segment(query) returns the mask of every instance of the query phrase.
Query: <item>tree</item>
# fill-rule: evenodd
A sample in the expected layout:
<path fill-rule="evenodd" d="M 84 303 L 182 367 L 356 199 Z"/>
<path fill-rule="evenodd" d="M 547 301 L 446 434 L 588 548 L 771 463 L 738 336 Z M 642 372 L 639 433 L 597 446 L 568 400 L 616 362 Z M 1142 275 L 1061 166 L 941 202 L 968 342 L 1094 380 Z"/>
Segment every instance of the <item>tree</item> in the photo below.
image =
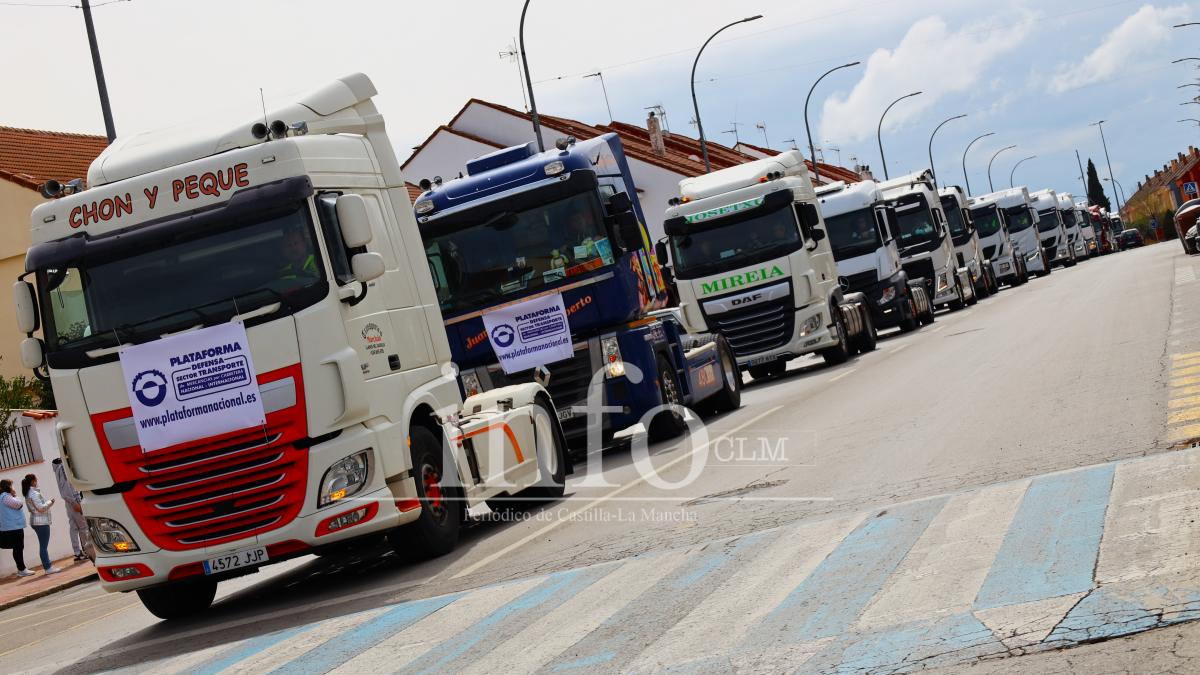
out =
<path fill-rule="evenodd" d="M 1087 181 L 1088 201 L 1090 205 L 1097 205 L 1107 210 L 1111 211 L 1111 204 L 1104 191 L 1103 186 L 1098 176 L 1094 163 L 1089 159 L 1087 166 Z"/>
<path fill-rule="evenodd" d="M 7 378 L 0 376 L 0 442 L 8 438 L 16 425 L 17 417 L 13 415 L 13 411 L 38 407 L 41 397 L 41 389 L 38 382 L 22 376 Z"/>

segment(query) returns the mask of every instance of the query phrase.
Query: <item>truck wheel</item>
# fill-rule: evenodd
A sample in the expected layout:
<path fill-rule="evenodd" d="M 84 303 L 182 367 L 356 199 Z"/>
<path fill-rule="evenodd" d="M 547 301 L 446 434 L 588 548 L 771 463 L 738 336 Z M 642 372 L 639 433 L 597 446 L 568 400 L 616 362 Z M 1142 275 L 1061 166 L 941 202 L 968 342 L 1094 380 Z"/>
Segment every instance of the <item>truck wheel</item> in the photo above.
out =
<path fill-rule="evenodd" d="M 672 439 L 682 435 L 686 429 L 686 424 L 682 416 L 678 411 L 665 409 L 659 411 L 650 421 L 647 431 L 650 442 L 656 442 Z M 660 353 L 656 358 L 656 367 L 658 371 L 658 380 L 661 400 L 664 405 L 682 405 L 679 386 L 671 363 Z"/>
<path fill-rule="evenodd" d="M 959 281 L 956 275 L 955 287 L 956 294 L 955 299 L 948 304 L 950 311 L 958 311 L 962 309 L 966 306 L 966 303 L 960 279 Z"/>
<path fill-rule="evenodd" d="M 532 405 L 532 419 L 535 435 L 536 453 L 540 474 L 540 478 L 536 484 L 509 497 L 501 499 L 490 499 L 487 503 L 492 510 L 497 512 L 527 510 L 541 505 L 546 502 L 560 500 L 565 492 L 565 474 L 567 462 L 565 438 L 548 404 L 539 398 Z"/>
<path fill-rule="evenodd" d="M 934 323 L 935 319 L 935 311 L 932 303 L 929 303 L 926 308 L 925 312 L 918 316 L 922 325 L 928 325 Z"/>
<path fill-rule="evenodd" d="M 202 578 L 137 590 L 138 597 L 147 610 L 160 619 L 171 620 L 188 617 L 208 609 L 215 597 L 218 582 L 209 578 Z"/>
<path fill-rule="evenodd" d="M 910 296 L 907 303 L 908 311 L 907 315 L 902 315 L 902 319 L 899 325 L 900 332 L 905 333 L 911 332 L 915 330 L 919 327 L 919 318 L 915 302 Z"/>
<path fill-rule="evenodd" d="M 863 330 L 856 338 L 853 345 L 859 354 L 864 354 L 875 350 L 877 345 L 877 332 L 870 314 L 864 306 L 861 309 L 863 316 Z"/>
<path fill-rule="evenodd" d="M 844 363 L 848 360 L 851 353 L 848 337 L 840 307 L 831 304 L 831 312 L 834 326 L 833 330 L 838 341 L 836 345 L 822 350 L 821 354 L 827 365 L 836 365 Z"/>
<path fill-rule="evenodd" d="M 453 550 L 456 546 L 462 520 L 462 502 L 454 491 L 443 486 L 444 480 L 441 446 L 432 432 L 423 427 L 414 427 L 410 430 L 412 470 L 421 511 L 416 521 L 391 531 L 388 535 L 394 549 L 403 557 L 431 558 L 443 555 Z"/>
<path fill-rule="evenodd" d="M 718 362 L 723 379 L 723 386 L 722 390 L 705 401 L 707 411 L 716 414 L 732 411 L 740 408 L 741 386 L 741 376 L 734 356 L 731 349 L 723 336 L 717 336 Z"/>

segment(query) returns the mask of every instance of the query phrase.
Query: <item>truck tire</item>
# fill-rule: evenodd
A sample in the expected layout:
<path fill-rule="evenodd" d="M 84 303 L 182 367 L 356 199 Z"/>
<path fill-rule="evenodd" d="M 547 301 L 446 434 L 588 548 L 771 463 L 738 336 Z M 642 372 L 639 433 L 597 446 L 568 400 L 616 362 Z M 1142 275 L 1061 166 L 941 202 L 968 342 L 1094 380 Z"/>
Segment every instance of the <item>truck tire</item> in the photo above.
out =
<path fill-rule="evenodd" d="M 838 344 L 820 351 L 826 365 L 838 365 L 846 362 L 851 354 L 849 341 L 840 307 L 831 304 L 831 312 L 833 320 L 835 334 L 838 340 Z"/>
<path fill-rule="evenodd" d="M 717 414 L 733 411 L 740 407 L 741 387 L 741 376 L 732 350 L 723 336 L 718 336 L 717 341 L 719 365 L 724 382 L 722 390 L 705 401 L 705 406 L 710 413 Z"/>
<path fill-rule="evenodd" d="M 966 302 L 960 280 L 959 281 L 956 275 L 955 282 L 955 288 L 956 294 L 955 299 L 948 304 L 950 311 L 958 311 L 962 309 L 966 306 Z"/>
<path fill-rule="evenodd" d="M 487 501 L 489 507 L 495 512 L 507 512 L 529 510 L 545 503 L 561 499 L 565 490 L 565 478 L 567 462 L 567 446 L 565 438 L 549 404 L 539 397 L 534 403 L 532 412 L 536 445 L 535 449 L 541 475 L 538 483 L 513 495 Z M 543 470 L 549 466 L 549 475 Z"/>
<path fill-rule="evenodd" d="M 393 547 L 402 557 L 420 559 L 437 557 L 452 551 L 456 546 L 463 517 L 463 502 L 454 491 L 442 487 L 443 471 L 441 445 L 431 431 L 423 427 L 413 427 L 410 432 L 412 465 L 418 499 L 422 505 L 418 520 L 389 532 L 389 539 Z"/>
<path fill-rule="evenodd" d="M 160 619 L 169 620 L 185 618 L 204 611 L 210 607 L 215 596 L 217 585 L 215 580 L 206 577 L 186 581 L 173 583 L 137 590 L 138 597 L 147 610 Z"/>
<path fill-rule="evenodd" d="M 860 354 L 864 354 L 876 350 L 878 335 L 869 311 L 864 307 L 860 307 L 863 317 L 863 331 L 854 339 L 854 348 Z"/>
<path fill-rule="evenodd" d="M 927 306 L 925 312 L 919 316 L 920 323 L 923 325 L 928 325 L 935 322 L 935 311 L 931 301 Z"/>
<path fill-rule="evenodd" d="M 676 438 L 683 434 L 686 429 L 686 424 L 681 414 L 674 410 L 660 410 L 651 420 L 646 428 L 650 442 L 657 442 Z M 682 405 L 680 389 L 671 363 L 660 353 L 656 358 L 657 377 L 662 404 Z"/>
<path fill-rule="evenodd" d="M 915 302 L 910 295 L 907 302 L 908 312 L 907 316 L 902 314 L 902 318 L 899 324 L 900 333 L 907 333 L 916 330 L 920 324 Z"/>

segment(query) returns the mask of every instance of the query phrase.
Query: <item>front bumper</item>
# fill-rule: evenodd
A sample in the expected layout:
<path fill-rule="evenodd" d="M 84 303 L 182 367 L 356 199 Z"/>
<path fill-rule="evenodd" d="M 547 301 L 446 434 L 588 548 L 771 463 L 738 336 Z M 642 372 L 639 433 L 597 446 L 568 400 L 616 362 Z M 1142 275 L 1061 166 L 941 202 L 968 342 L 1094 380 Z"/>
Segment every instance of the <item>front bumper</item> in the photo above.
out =
<path fill-rule="evenodd" d="M 1015 260 L 1012 256 L 1004 256 L 1004 257 L 993 259 L 991 262 L 994 277 L 999 283 L 1014 278 L 1017 274 L 1017 268 Z"/>
<path fill-rule="evenodd" d="M 831 320 L 827 305 L 823 302 L 817 302 L 805 307 L 795 310 L 792 338 L 788 343 L 779 347 L 750 355 L 738 357 L 737 362 L 741 368 L 770 363 L 781 359 L 788 360 L 835 345 L 836 341 L 829 325 Z M 817 316 L 821 317 L 820 325 L 814 332 L 801 336 L 801 329 L 808 320 Z"/>

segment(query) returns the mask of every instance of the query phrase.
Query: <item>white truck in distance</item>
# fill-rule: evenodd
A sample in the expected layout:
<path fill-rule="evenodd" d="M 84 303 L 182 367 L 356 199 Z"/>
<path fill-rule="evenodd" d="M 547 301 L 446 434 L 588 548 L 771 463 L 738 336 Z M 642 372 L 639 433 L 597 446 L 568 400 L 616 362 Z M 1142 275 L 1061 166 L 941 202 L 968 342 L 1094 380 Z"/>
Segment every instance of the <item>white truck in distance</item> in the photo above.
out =
<path fill-rule="evenodd" d="M 991 268 L 983 254 L 980 238 L 967 210 L 968 198 L 963 189 L 957 186 L 947 186 L 938 191 L 944 214 L 949 224 L 950 237 L 955 248 L 958 267 L 967 269 L 975 297 L 986 297 L 997 291 L 997 287 Z"/>
<path fill-rule="evenodd" d="M 894 211 L 886 203 L 876 181 L 871 180 L 854 183 L 836 182 L 817 188 L 816 193 L 837 266 L 840 287 L 846 292 L 859 292 L 864 294 L 876 328 L 899 327 L 904 333 L 933 320 L 934 314 L 923 284 L 910 281 L 902 266 L 897 244 L 898 228 Z"/>
<path fill-rule="evenodd" d="M 540 384 L 517 385 L 462 399 L 419 234 L 396 157 L 372 98 L 377 92 L 365 74 L 337 80 L 269 114 L 270 126 L 253 119 L 189 136 L 187 128 L 120 138 L 90 165 L 87 190 L 44 203 L 34 210 L 26 274 L 13 286 L 24 364 L 53 384 L 67 476 L 85 495 L 83 508 L 97 549 L 96 568 L 106 591 L 136 591 L 149 611 L 162 618 L 182 617 L 208 607 L 218 582 L 306 552 L 334 548 L 358 537 L 387 533 L 404 554 L 436 556 L 454 548 L 466 509 L 489 500 L 540 500 L 561 496 L 567 463 L 555 408 Z M 224 429 L 221 421 L 260 404 L 256 426 Z M 244 391 L 236 399 L 215 391 L 235 385 Z M 151 365 L 168 353 L 175 370 Z M 204 348 L 213 334 L 236 336 Z M 175 441 L 160 448 L 168 430 Z"/>
<path fill-rule="evenodd" d="M 1099 246 L 1098 233 L 1095 228 L 1090 210 L 1085 199 L 1074 204 L 1077 221 L 1080 225 L 1081 235 L 1085 243 L 1085 247 L 1090 258 L 1099 255 Z"/>
<path fill-rule="evenodd" d="M 962 309 L 974 296 L 967 272 L 959 269 L 941 201 L 935 190 L 932 173 L 929 169 L 880 183 L 880 189 L 895 211 L 899 227 L 899 244 L 902 264 L 910 279 L 923 279 L 933 307 L 947 305 L 953 310 Z"/>
<path fill-rule="evenodd" d="M 782 374 L 788 360 L 810 353 L 820 353 L 831 364 L 845 362 L 852 353 L 874 350 L 876 333 L 862 295 L 844 293 L 837 283 L 837 269 L 803 157 L 799 151 L 790 152 L 680 181 L 680 197 L 672 198 L 663 223 L 668 240 L 655 246 L 658 260 L 675 280 L 681 321 L 690 333 L 717 333 L 724 336 L 734 351 L 739 365 L 756 378 Z"/>
<path fill-rule="evenodd" d="M 1058 192 L 1057 195 L 1059 211 L 1067 234 L 1068 243 L 1076 261 L 1086 260 L 1091 254 L 1083 234 L 1083 227 L 1084 223 L 1081 215 L 1076 208 L 1073 195 L 1069 193 Z"/>
<path fill-rule="evenodd" d="M 1075 265 L 1075 256 L 1068 240 L 1068 233 L 1062 215 L 1059 210 L 1059 201 L 1056 191 L 1048 188 L 1030 194 L 1034 208 L 1038 214 L 1037 228 L 1041 245 L 1051 265 L 1060 264 L 1067 268 Z"/>
<path fill-rule="evenodd" d="M 999 203 L 1010 198 L 1003 192 L 998 192 L 971 199 L 969 203 L 969 214 L 979 236 L 984 258 L 988 260 L 997 285 L 1002 284 L 1013 286 L 1025 283 L 1028 279 L 1028 272 L 1025 265 L 1025 256 L 1017 254 L 1015 244 L 1009 233 L 1005 216 Z"/>
<path fill-rule="evenodd" d="M 1037 229 L 1038 216 L 1026 187 L 1005 189 L 982 197 L 996 204 L 1002 217 L 1015 253 L 1022 257 L 1022 263 L 1027 272 L 1042 276 L 1050 274 L 1050 261 L 1042 248 Z"/>

